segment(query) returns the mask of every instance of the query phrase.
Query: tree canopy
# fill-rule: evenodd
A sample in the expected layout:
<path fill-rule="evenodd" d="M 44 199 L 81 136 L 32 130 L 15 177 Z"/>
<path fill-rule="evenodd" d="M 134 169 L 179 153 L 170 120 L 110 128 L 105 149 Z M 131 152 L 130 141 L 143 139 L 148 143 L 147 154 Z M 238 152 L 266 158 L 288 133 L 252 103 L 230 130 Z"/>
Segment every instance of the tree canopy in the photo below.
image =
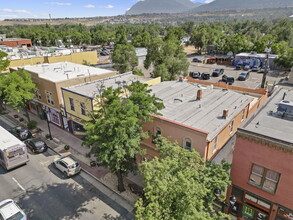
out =
<path fill-rule="evenodd" d="M 137 154 L 143 154 L 140 144 L 142 137 L 147 137 L 147 133 L 142 130 L 143 123 L 152 119 L 150 114 L 158 114 L 158 110 L 163 108 L 163 105 L 160 100 L 151 94 L 146 85 L 139 82 L 134 82 L 130 85 L 113 89 L 112 87 L 105 89 L 97 99 L 99 103 L 100 108 L 92 112 L 92 120 L 87 122 L 85 127 L 86 135 L 84 143 L 85 146 L 91 147 L 91 152 L 104 166 L 109 168 L 111 172 L 117 175 L 118 179 L 118 187 L 119 191 L 124 191 L 123 176 L 127 174 L 128 172 L 136 169 L 136 165 L 135 158 Z"/>
<path fill-rule="evenodd" d="M 135 48 L 130 44 L 117 44 L 115 47 L 112 57 L 112 61 L 114 62 L 114 68 L 120 73 L 124 73 L 133 70 L 138 64 L 138 59 L 136 55 Z"/>
<path fill-rule="evenodd" d="M 26 106 L 28 101 L 33 99 L 35 95 L 35 91 L 36 87 L 34 83 L 33 83 L 31 79 L 31 75 L 26 71 L 22 69 L 13 72 L 6 75 L 1 76 L 0 81 L 0 89 L 2 97 L 1 102 L 2 100 L 2 105 L 4 101 L 11 106 L 16 110 L 23 109 L 26 111 L 27 115 L 28 121 L 30 120 L 27 110 Z"/>
<path fill-rule="evenodd" d="M 147 49 L 148 49 L 148 53 L 144 64 L 147 69 L 152 65 L 154 66 L 154 70 L 152 74 L 153 77 L 161 77 L 161 81 L 174 80 L 180 75 L 187 75 L 189 64 L 187 60 L 186 55 L 183 51 L 182 45 L 180 44 L 179 35 L 173 33 L 173 30 L 172 33 L 166 35 L 166 38 L 163 40 L 157 37 L 153 37 L 152 42 Z"/>
<path fill-rule="evenodd" d="M 5 71 L 8 67 L 10 63 L 10 60 L 9 59 L 5 59 L 7 58 L 7 54 L 5 52 L 1 51 L 0 52 L 0 72 L 3 71 Z"/>
<path fill-rule="evenodd" d="M 212 206 L 212 200 L 215 199 L 214 190 L 219 189 L 224 191 L 230 182 L 229 177 L 230 164 L 224 162 L 220 165 L 204 161 L 197 152 L 191 152 L 181 147 L 176 143 L 172 143 L 165 138 L 159 137 L 157 140 L 157 149 L 160 154 L 160 158 L 155 158 L 148 162 L 142 162 L 140 169 L 144 177 L 144 198 L 140 198 L 135 204 L 136 214 L 136 219 L 141 220 L 147 219 L 152 220 L 195 220 L 222 220 L 225 215 L 221 213 L 215 213 Z"/>

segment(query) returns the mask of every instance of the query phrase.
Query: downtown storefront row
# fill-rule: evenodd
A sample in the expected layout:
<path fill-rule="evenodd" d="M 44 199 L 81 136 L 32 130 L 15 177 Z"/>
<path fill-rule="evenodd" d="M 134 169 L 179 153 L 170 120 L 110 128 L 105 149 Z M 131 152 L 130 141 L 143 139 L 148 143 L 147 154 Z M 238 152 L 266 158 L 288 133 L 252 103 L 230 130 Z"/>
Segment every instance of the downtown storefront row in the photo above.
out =
<path fill-rule="evenodd" d="M 232 195 L 235 195 L 237 199 L 234 210 L 229 209 L 229 213 L 236 217 L 240 220 L 293 220 L 293 210 L 291 210 L 278 204 L 274 204 L 274 203 L 258 196 L 237 187 L 238 186 L 233 186 L 232 191 Z"/>

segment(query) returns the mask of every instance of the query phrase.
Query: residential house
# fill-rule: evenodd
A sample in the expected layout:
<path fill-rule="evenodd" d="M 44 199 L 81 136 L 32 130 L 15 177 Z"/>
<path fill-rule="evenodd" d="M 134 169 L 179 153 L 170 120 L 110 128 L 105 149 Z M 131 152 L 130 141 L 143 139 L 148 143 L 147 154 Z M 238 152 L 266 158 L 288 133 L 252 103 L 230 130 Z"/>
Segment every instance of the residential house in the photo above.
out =
<path fill-rule="evenodd" d="M 273 94 L 259 110 L 250 116 L 244 124 L 238 129 L 236 143 L 234 151 L 232 168 L 231 172 L 232 180 L 232 189 L 230 193 L 236 196 L 237 200 L 237 212 L 233 213 L 236 216 L 246 220 L 254 219 L 279 220 L 293 220 L 293 122 L 293 91 L 281 88 Z"/>
<path fill-rule="evenodd" d="M 157 84 L 161 82 L 160 78 L 152 79 L 134 75 L 130 72 L 118 75 L 103 79 L 85 83 L 68 87 L 62 87 L 62 94 L 64 101 L 64 105 L 66 112 L 70 132 L 76 135 L 85 135 L 85 131 L 83 127 L 83 120 L 87 121 L 91 119 L 90 112 L 99 108 L 99 103 L 97 102 L 97 98 L 101 93 L 103 89 L 111 87 L 115 88 L 130 84 L 134 81 L 139 81 L 146 84 L 151 85 Z"/>
<path fill-rule="evenodd" d="M 27 71 L 31 74 L 32 81 L 36 84 L 37 90 L 35 99 L 30 103 L 29 108 L 31 112 L 40 116 L 43 120 L 45 117 L 47 111 L 47 116 L 50 120 L 54 124 L 68 130 L 67 120 L 65 116 L 63 101 L 62 95 L 61 88 L 80 84 L 116 75 L 116 72 L 98 68 L 91 67 L 83 65 L 67 62 L 60 62 L 62 63 L 42 64 L 19 67 L 14 67 L 10 68 L 10 71 L 15 71 L 19 69 L 23 69 Z"/>

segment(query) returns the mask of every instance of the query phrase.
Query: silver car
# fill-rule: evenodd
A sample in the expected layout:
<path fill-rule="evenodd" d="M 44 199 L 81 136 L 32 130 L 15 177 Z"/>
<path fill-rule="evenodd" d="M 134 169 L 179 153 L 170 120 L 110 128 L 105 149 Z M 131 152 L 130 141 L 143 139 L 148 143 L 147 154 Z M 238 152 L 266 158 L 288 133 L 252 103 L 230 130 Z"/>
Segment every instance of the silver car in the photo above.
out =
<path fill-rule="evenodd" d="M 0 203 L 0 219 L 3 220 L 27 220 L 27 216 L 26 215 L 15 202 L 11 199 L 7 199 L 1 202 Z"/>
<path fill-rule="evenodd" d="M 55 159 L 54 158 L 53 164 L 56 168 L 60 170 L 65 178 L 68 177 L 72 176 L 79 173 L 81 171 L 81 167 L 79 163 L 69 156 L 62 156 Z"/>

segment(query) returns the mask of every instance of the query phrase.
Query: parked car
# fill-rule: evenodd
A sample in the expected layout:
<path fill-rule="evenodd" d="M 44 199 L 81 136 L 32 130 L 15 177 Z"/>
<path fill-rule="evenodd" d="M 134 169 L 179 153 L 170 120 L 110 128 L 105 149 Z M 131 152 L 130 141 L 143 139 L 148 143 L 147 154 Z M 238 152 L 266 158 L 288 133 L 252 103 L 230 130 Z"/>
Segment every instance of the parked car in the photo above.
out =
<path fill-rule="evenodd" d="M 244 67 L 243 65 L 243 70 L 250 70 L 250 66 L 249 65 L 245 65 Z"/>
<path fill-rule="evenodd" d="M 203 62 L 201 59 L 197 58 L 193 58 L 193 60 L 191 61 L 201 63 Z"/>
<path fill-rule="evenodd" d="M 222 77 L 222 81 L 228 83 L 226 84 L 232 85 L 233 84 L 235 80 L 234 77 L 227 75 L 223 75 Z"/>
<path fill-rule="evenodd" d="M 258 72 L 261 68 L 257 66 L 253 66 L 255 67 L 252 67 L 251 71 Z"/>
<path fill-rule="evenodd" d="M 11 199 L 7 199 L 1 202 L 0 203 L 0 219 L 3 220 L 27 220 L 27 216 L 26 215 L 20 207 Z"/>
<path fill-rule="evenodd" d="M 53 164 L 55 167 L 61 171 L 64 177 L 69 177 L 79 173 L 81 171 L 81 167 L 79 164 L 79 163 L 69 156 L 62 156 L 55 159 L 54 158 Z"/>
<path fill-rule="evenodd" d="M 238 80 L 243 81 L 244 81 L 249 78 L 249 72 L 243 72 L 239 75 Z"/>
<path fill-rule="evenodd" d="M 36 153 L 41 153 L 47 151 L 48 147 L 46 143 L 39 138 L 35 138 L 33 139 L 29 139 L 25 141 L 26 146 L 33 152 Z"/>
<path fill-rule="evenodd" d="M 201 78 L 205 80 L 211 79 L 210 78 L 210 74 L 205 72 L 201 74 Z"/>
<path fill-rule="evenodd" d="M 10 130 L 11 133 L 18 138 L 23 141 L 32 137 L 32 133 L 27 129 L 23 127 L 19 126 L 17 126 L 11 129 Z"/>
<path fill-rule="evenodd" d="M 190 77 L 195 78 L 199 78 L 201 76 L 200 72 L 190 72 L 189 76 L 190 74 Z"/>
<path fill-rule="evenodd" d="M 213 77 L 217 77 L 224 73 L 224 69 L 215 69 L 212 74 Z"/>
<path fill-rule="evenodd" d="M 100 55 L 103 56 L 108 56 L 110 54 L 108 53 L 109 52 L 104 51 L 100 52 Z"/>
<path fill-rule="evenodd" d="M 242 65 L 238 65 L 234 68 L 237 70 L 241 70 L 242 69 Z"/>

